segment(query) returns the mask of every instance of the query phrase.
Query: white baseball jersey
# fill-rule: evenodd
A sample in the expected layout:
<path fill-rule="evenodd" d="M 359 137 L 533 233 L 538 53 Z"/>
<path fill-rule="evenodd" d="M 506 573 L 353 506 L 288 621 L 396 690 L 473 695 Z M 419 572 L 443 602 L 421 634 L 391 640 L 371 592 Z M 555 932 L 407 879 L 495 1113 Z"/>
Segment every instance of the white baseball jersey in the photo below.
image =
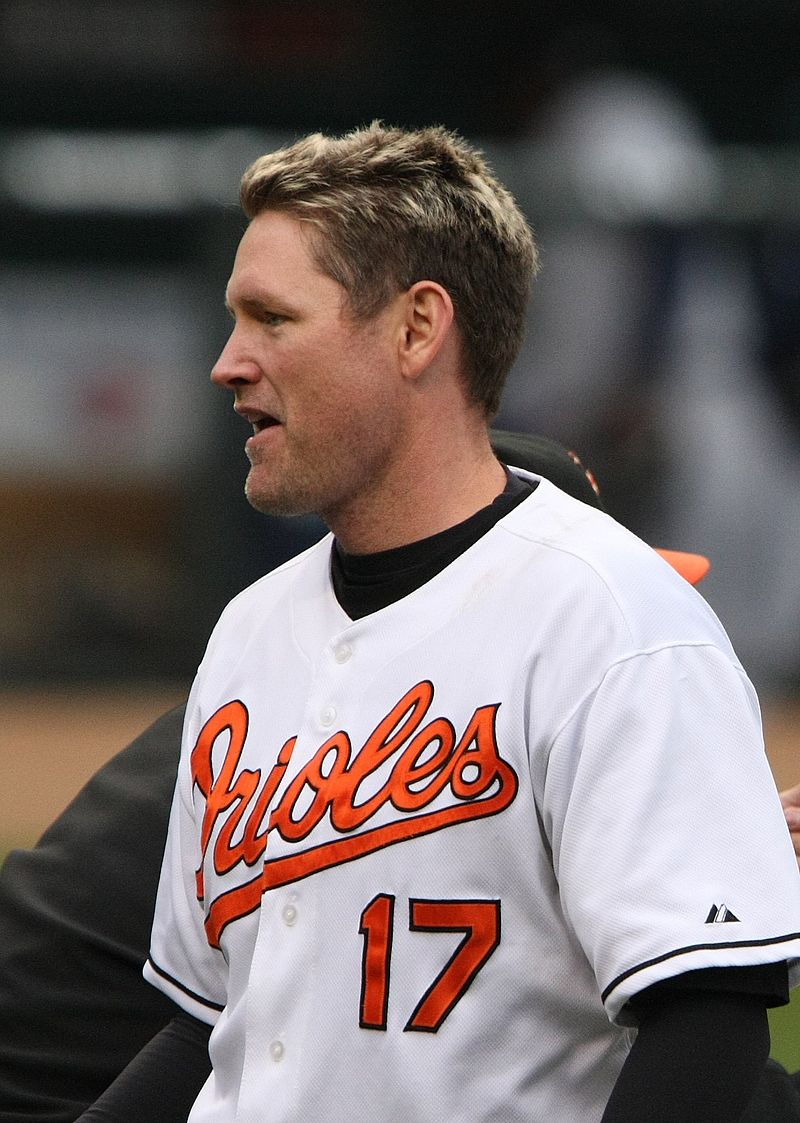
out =
<path fill-rule="evenodd" d="M 191 1112 L 191 1123 L 295 1123 L 303 1118 L 342 1123 L 466 1123 L 599 1120 L 632 1040 L 627 1001 L 639 991 L 664 978 L 699 968 L 790 960 L 792 983 L 800 950 L 800 877 L 761 739 L 757 699 L 719 623 L 701 596 L 647 546 L 605 515 L 543 481 L 531 495 L 440 574 L 407 597 L 354 623 L 342 610 L 330 588 L 330 537 L 241 593 L 222 613 L 193 686 L 146 976 L 191 1013 L 214 1025 L 209 1045 L 214 1069 Z"/>

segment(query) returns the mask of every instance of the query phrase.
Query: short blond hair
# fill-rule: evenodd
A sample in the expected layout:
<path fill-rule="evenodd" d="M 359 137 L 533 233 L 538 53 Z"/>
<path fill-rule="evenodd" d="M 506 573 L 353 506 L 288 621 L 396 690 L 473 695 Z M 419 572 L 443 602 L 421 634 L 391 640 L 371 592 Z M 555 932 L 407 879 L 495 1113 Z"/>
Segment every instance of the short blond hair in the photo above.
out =
<path fill-rule="evenodd" d="M 442 284 L 452 298 L 461 341 L 468 395 L 491 417 L 497 412 L 504 383 L 521 345 L 530 286 L 538 264 L 533 233 L 509 191 L 493 175 L 481 153 L 456 134 L 438 126 L 411 131 L 375 123 L 337 138 L 316 133 L 257 159 L 242 176 L 240 198 L 244 212 L 251 220 L 265 210 L 279 210 L 313 224 L 320 236 L 311 239 L 317 265 L 346 289 L 353 314 L 360 321 L 374 316 L 397 293 L 424 279 Z"/>

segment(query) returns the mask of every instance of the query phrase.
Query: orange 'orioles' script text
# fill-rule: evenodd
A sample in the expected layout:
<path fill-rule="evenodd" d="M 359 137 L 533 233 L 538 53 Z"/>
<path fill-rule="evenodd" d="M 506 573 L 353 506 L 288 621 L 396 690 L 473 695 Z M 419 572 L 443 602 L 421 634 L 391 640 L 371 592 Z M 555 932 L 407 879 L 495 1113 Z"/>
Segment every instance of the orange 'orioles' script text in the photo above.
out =
<path fill-rule="evenodd" d="M 477 707 L 460 738 L 450 720 L 439 716 L 424 724 L 435 693 L 432 683 L 425 680 L 406 691 L 355 753 L 349 735 L 341 730 L 329 737 L 300 769 L 276 799 L 297 741 L 295 736 L 285 742 L 264 781 L 261 769 L 239 769 L 250 722 L 246 706 L 236 699 L 219 708 L 202 728 L 190 758 L 193 780 L 205 800 L 196 893 L 201 901 L 205 895 L 204 863 L 218 820 L 224 818 L 212 850 L 214 871 L 222 876 L 240 863 L 252 868 L 268 850 L 268 835 L 275 831 L 285 842 L 301 844 L 326 815 L 338 837 L 266 860 L 256 877 L 221 894 L 209 906 L 205 924 L 209 943 L 217 948 L 225 925 L 257 909 L 263 892 L 294 882 L 324 869 L 368 855 L 388 845 L 424 835 L 455 824 L 499 813 L 513 801 L 519 785 L 515 771 L 499 754 L 495 725 L 499 703 Z M 229 734 L 228 750 L 215 776 L 211 755 L 218 736 Z M 376 775 L 382 785 L 359 803 L 359 791 L 365 780 Z M 396 811 L 392 821 L 370 826 L 370 821 L 388 804 Z M 446 806 L 430 806 L 449 786 L 451 798 Z"/>

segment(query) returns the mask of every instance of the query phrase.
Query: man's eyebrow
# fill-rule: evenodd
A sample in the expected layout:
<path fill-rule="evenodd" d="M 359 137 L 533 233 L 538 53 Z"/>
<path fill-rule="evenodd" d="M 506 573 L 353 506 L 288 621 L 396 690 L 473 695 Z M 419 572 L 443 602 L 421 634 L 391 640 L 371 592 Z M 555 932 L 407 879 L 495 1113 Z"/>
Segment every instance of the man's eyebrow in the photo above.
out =
<path fill-rule="evenodd" d="M 263 296 L 245 296 L 236 301 L 236 306 L 246 313 L 254 314 L 282 312 L 286 307 L 283 302 L 264 294 Z M 231 315 L 235 317 L 234 304 L 226 293 L 224 302 L 226 309 Z"/>

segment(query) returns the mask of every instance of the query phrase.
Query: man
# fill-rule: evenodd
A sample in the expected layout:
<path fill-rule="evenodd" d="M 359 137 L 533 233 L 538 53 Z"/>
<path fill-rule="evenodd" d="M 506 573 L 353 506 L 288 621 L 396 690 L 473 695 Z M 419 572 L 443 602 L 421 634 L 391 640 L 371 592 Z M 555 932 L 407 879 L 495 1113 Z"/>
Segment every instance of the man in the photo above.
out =
<path fill-rule="evenodd" d="M 14 850 L 0 871 L 0 1123 L 17 1123 L 21 1120 L 70 1123 L 97 1098 L 150 1038 L 166 1027 L 177 1014 L 173 1002 L 142 979 L 141 966 L 147 955 L 151 921 L 177 764 L 185 706 L 179 706 L 165 714 L 100 769 L 31 850 Z M 601 505 L 597 484 L 574 454 L 547 438 L 492 430 L 492 446 L 499 459 L 545 477 L 571 495 L 596 507 Z M 172 1107 L 160 1097 L 161 1110 L 186 1115 L 208 1074 L 207 1034 L 198 1034 L 168 1086 Z M 699 580 L 708 564 L 696 555 L 665 553 L 691 582 Z M 757 1110 L 769 1089 L 763 1088 L 751 1109 L 760 1123 L 768 1116 Z M 777 1088 L 785 1098 L 793 1090 Z"/>
<path fill-rule="evenodd" d="M 176 772 L 185 705 L 163 715 L 98 772 L 30 850 L 14 850 L 0 871 L 0 1123 L 38 1120 L 42 1123 L 71 1123 L 114 1080 L 147 1041 L 171 1022 L 178 1010 L 168 998 L 143 980 L 141 968 L 147 955 L 154 902 Z M 598 485 L 573 454 L 547 438 L 495 431 L 491 433 L 493 449 L 501 460 L 544 476 L 572 496 L 599 507 Z M 185 1115 L 208 1075 L 207 1034 L 199 1034 L 169 1084 L 169 1092 Z M 705 567 L 702 558 L 668 553 L 690 580 L 697 580 Z"/>
<path fill-rule="evenodd" d="M 314 136 L 259 160 L 244 174 L 242 196 L 248 219 L 226 294 L 236 325 L 212 375 L 251 424 L 247 497 L 259 510 L 322 515 L 333 534 L 239 595 L 222 614 L 192 688 L 146 975 L 185 1010 L 181 1030 L 160 1036 L 83 1119 L 159 1118 L 158 1090 L 170 1082 L 186 1039 L 209 1025 L 212 1069 L 189 1119 L 468 1120 L 725 1120 L 742 1115 L 769 1050 L 765 1007 L 785 1000 L 800 946 L 800 878 L 760 739 L 757 701 L 724 633 L 705 603 L 654 552 L 607 517 L 526 472 L 506 472 L 492 453 L 487 430 L 517 348 L 536 251 L 519 210 L 476 152 L 440 128 L 411 133 L 374 126 L 337 140 Z"/>

